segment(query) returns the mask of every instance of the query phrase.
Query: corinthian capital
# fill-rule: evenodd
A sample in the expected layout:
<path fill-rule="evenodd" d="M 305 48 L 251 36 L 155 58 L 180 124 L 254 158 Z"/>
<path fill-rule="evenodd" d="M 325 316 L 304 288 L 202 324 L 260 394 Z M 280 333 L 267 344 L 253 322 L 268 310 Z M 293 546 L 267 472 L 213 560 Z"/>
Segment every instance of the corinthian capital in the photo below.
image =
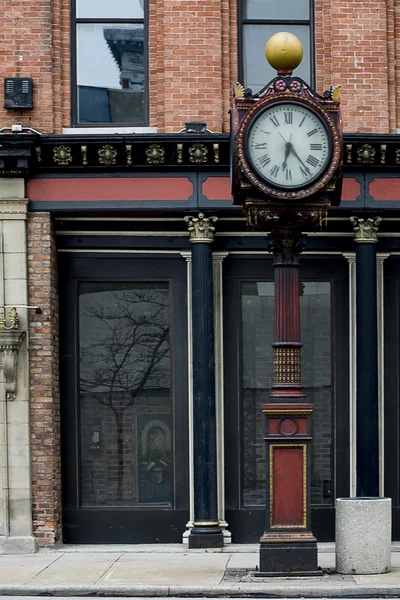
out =
<path fill-rule="evenodd" d="M 188 228 L 190 236 L 190 243 L 212 243 L 214 239 L 214 233 L 215 229 L 212 224 L 216 222 L 218 218 L 214 216 L 206 218 L 203 213 L 199 213 L 197 217 L 192 216 L 188 216 L 184 217 L 185 222 L 188 223 Z"/>
<path fill-rule="evenodd" d="M 353 240 L 357 243 L 378 243 L 377 234 L 380 222 L 383 221 L 381 217 L 370 218 L 366 219 L 357 217 L 351 217 L 350 220 L 353 226 L 355 234 L 355 239 Z"/>

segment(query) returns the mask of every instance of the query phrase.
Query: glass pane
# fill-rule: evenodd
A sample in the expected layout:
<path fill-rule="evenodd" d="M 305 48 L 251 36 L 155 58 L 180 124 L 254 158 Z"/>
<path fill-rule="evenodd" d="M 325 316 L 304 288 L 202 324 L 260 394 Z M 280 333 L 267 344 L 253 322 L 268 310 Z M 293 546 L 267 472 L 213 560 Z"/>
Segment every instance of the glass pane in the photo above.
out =
<path fill-rule="evenodd" d="M 108 0 L 76 0 L 76 18 L 117 19 L 143 18 L 144 14 L 144 7 L 143 9 L 144 0 L 114 0 L 111 2 Z"/>
<path fill-rule="evenodd" d="M 129 506 L 156 505 L 173 506 L 172 417 L 172 405 L 169 330 L 169 283 L 90 283 L 86 282 L 79 285 L 79 332 L 80 366 L 79 420 L 80 424 L 80 477 L 82 506 Z"/>
<path fill-rule="evenodd" d="M 276 0 L 246 0 L 245 7 L 245 18 L 250 19 L 265 19 L 269 20 L 276 19 L 301 20 L 308 20 L 310 13 L 309 0 L 282 0 L 277 2 Z"/>
<path fill-rule="evenodd" d="M 145 80 L 144 57 L 144 26 L 140 24 L 114 24 L 82 23 L 77 25 L 77 73 L 78 95 L 78 123 L 124 123 L 143 124 L 145 117 Z"/>
<path fill-rule="evenodd" d="M 260 406 L 268 400 L 272 385 L 273 352 L 271 346 L 274 333 L 274 284 L 270 282 L 247 282 L 242 284 L 242 480 L 242 506 L 265 506 L 266 472 L 264 432 L 265 419 Z M 305 393 L 309 401 L 314 403 L 313 430 L 312 490 L 311 499 L 313 504 L 333 504 L 332 466 L 333 460 L 332 446 L 333 406 L 331 362 L 331 325 L 330 282 L 307 282 L 301 285 L 300 307 L 301 315 L 302 365 L 302 379 Z"/>
<path fill-rule="evenodd" d="M 273 78 L 277 75 L 276 71 L 270 66 L 265 57 L 265 47 L 269 38 L 276 33 L 282 30 L 282 25 L 244 25 L 243 30 L 243 49 L 244 83 L 245 87 L 251 88 L 254 93 L 261 89 Z M 284 25 L 286 30 L 296 35 L 302 43 L 304 52 L 302 61 L 298 68 L 294 71 L 294 75 L 302 78 L 308 83 L 310 83 L 311 77 L 310 34 L 310 28 L 306 25 Z"/>

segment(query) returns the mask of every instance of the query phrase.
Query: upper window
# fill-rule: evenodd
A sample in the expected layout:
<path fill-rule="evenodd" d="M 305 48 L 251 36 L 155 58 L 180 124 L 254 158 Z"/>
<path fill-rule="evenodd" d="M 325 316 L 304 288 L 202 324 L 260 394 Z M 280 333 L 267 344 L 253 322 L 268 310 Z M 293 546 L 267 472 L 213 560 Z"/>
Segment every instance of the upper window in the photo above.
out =
<path fill-rule="evenodd" d="M 276 33 L 282 31 L 291 32 L 299 38 L 303 45 L 303 60 L 294 73 L 312 85 L 314 83 L 312 63 L 313 59 L 312 44 L 312 0 L 242 0 L 241 7 L 242 14 L 241 41 L 242 69 L 241 78 L 244 82 L 245 87 L 251 88 L 254 93 L 260 90 L 270 80 L 276 76 L 276 72 L 265 59 L 265 45 L 269 38 Z"/>
<path fill-rule="evenodd" d="M 75 94 L 73 106 L 75 124 L 82 125 L 116 124 L 127 125 L 147 125 L 148 117 L 147 68 L 147 33 L 145 25 L 147 21 L 144 4 L 144 0 L 75 0 Z"/>

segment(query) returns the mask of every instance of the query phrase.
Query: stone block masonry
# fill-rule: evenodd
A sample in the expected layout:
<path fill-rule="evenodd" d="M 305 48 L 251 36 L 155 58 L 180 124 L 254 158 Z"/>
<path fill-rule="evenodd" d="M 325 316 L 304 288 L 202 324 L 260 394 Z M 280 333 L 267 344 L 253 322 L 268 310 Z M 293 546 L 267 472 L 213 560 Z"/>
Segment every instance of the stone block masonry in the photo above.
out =
<path fill-rule="evenodd" d="M 29 215 L 28 224 L 28 282 L 29 304 L 41 307 L 41 314 L 31 314 L 29 333 L 30 339 L 30 389 L 32 461 L 33 530 L 40 546 L 52 545 L 61 539 L 61 480 L 60 435 L 59 373 L 58 346 L 58 304 L 56 254 L 55 238 L 49 213 L 34 213 Z"/>

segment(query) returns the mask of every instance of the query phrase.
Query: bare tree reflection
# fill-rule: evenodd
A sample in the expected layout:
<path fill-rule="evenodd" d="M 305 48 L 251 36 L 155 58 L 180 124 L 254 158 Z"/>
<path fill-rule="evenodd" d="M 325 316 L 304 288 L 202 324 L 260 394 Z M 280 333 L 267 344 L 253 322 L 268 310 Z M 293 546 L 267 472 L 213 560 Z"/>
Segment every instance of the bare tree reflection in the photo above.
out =
<path fill-rule="evenodd" d="M 153 284 L 138 284 L 137 289 L 109 289 L 98 294 L 92 292 L 88 301 L 81 304 L 80 327 L 85 330 L 81 337 L 80 358 L 80 384 L 81 394 L 90 396 L 112 411 L 116 425 L 117 453 L 117 500 L 122 502 L 124 469 L 123 436 L 124 414 L 135 402 L 136 397 L 143 392 L 144 388 L 169 388 L 169 298 L 167 284 L 162 284 L 156 289 Z"/>

